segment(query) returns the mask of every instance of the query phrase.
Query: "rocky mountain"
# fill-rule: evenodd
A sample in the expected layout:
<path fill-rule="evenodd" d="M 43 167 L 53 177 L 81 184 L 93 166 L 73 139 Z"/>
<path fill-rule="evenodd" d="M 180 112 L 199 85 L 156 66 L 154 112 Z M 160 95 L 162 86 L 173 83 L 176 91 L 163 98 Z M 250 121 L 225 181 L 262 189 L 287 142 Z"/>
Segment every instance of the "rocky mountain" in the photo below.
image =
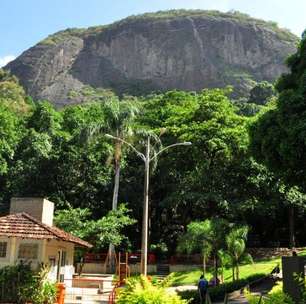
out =
<path fill-rule="evenodd" d="M 286 30 L 278 28 L 275 23 L 262 21 L 237 12 L 225 13 L 214 11 L 191 11 L 180 10 L 153 13 L 130 17 L 110 25 L 83 29 L 69 29 L 50 36 L 25 52 L 5 67 L 19 78 L 29 94 L 36 99 L 47 99 L 59 106 L 76 102 L 68 97 L 70 92 L 79 90 L 85 85 L 112 89 L 118 93 L 143 94 L 153 91 L 173 89 L 198 90 L 205 88 L 234 85 L 236 94 L 246 94 L 256 81 L 273 81 L 286 70 L 284 63 L 287 56 L 295 51 L 298 38 Z"/>

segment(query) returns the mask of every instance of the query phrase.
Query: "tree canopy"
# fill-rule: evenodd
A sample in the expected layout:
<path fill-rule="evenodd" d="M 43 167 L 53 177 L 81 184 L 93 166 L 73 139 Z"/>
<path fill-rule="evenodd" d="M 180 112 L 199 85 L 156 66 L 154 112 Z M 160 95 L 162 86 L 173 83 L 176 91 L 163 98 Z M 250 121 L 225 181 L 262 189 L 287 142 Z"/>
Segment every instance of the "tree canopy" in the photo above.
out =
<path fill-rule="evenodd" d="M 306 127 L 306 37 L 304 35 L 295 54 L 288 58 L 287 62 L 290 72 L 282 76 L 277 82 L 276 87 L 279 94 L 278 99 L 270 104 L 268 108 L 261 112 L 251 126 L 250 130 L 252 151 L 257 160 L 261 161 L 280 177 L 285 179 L 287 183 L 294 185 L 298 185 L 306 189 L 305 177 L 306 167 L 306 160 L 305 155 L 306 145 L 305 141 Z"/>

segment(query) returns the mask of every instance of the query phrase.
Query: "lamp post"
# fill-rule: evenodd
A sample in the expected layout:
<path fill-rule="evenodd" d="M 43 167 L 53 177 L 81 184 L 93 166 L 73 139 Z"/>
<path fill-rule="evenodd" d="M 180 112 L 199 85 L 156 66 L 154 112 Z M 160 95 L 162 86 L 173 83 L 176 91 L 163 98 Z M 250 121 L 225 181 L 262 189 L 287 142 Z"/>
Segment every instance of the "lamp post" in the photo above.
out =
<path fill-rule="evenodd" d="M 145 165 L 144 188 L 143 216 L 142 227 L 141 253 L 141 274 L 147 276 L 147 264 L 148 242 L 148 222 L 149 216 L 148 212 L 149 208 L 149 180 L 150 166 L 150 162 L 155 159 L 163 152 L 173 147 L 180 146 L 187 146 L 191 145 L 191 142 L 176 143 L 165 147 L 160 150 L 152 157 L 150 157 L 150 151 L 151 145 L 150 140 L 150 136 L 147 137 L 146 144 L 146 149 L 145 154 L 140 152 L 130 143 L 120 138 L 113 136 L 109 134 L 106 134 L 106 137 L 119 141 L 127 145 L 143 160 Z"/>

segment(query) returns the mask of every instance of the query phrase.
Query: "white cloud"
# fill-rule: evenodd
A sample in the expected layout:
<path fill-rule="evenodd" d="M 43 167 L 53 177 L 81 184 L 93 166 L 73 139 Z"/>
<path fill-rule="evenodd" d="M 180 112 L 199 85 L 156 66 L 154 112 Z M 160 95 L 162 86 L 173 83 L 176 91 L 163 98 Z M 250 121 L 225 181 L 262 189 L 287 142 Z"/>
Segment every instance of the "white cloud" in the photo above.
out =
<path fill-rule="evenodd" d="M 8 63 L 16 58 L 16 56 L 12 55 L 5 55 L 7 56 L 0 57 L 0 68 L 4 66 Z"/>

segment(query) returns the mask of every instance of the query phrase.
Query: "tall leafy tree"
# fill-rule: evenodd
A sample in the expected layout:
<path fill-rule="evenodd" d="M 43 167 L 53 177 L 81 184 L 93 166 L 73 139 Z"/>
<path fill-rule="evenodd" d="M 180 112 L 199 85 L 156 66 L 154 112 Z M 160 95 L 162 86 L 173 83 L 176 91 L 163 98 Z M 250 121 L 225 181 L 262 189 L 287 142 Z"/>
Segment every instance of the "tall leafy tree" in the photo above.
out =
<path fill-rule="evenodd" d="M 306 190 L 305 176 L 306 168 L 306 160 L 305 156 L 306 144 L 305 140 L 306 128 L 306 35 L 304 34 L 295 54 L 288 58 L 287 63 L 290 69 L 290 73 L 283 75 L 278 81 L 276 85 L 279 96 L 276 102 L 271 104 L 269 108 L 261 113 L 253 123 L 250 129 L 251 141 L 251 148 L 256 159 L 264 163 L 273 171 L 287 183 L 300 186 Z"/>

